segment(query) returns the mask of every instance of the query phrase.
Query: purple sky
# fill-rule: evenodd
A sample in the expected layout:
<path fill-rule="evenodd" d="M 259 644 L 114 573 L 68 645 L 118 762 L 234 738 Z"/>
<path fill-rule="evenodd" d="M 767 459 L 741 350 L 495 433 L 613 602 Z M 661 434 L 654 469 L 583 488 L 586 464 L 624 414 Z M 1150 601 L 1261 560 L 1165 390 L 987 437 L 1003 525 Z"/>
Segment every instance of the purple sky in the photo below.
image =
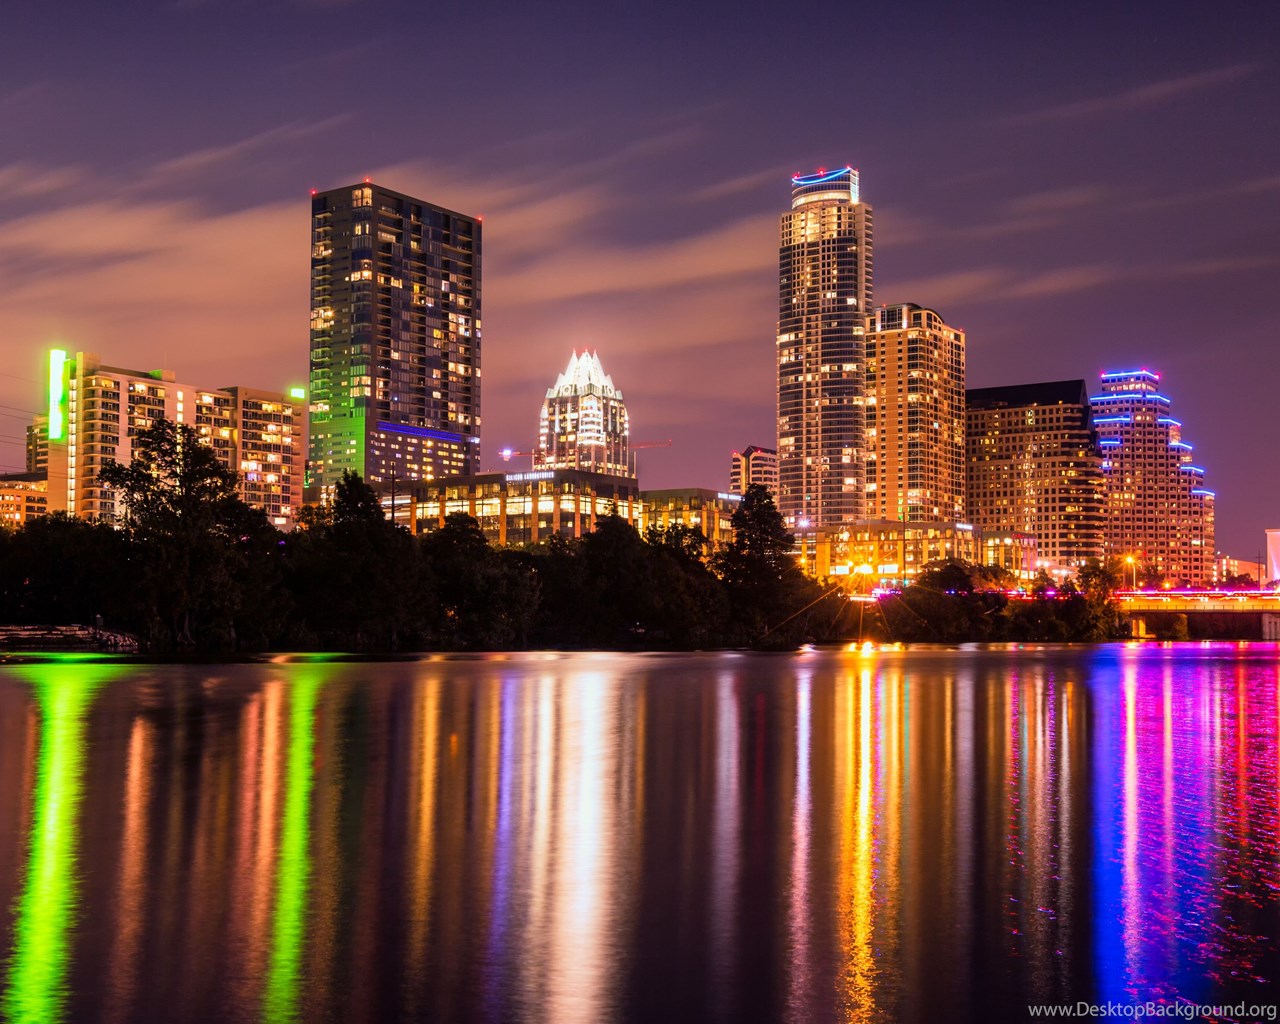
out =
<path fill-rule="evenodd" d="M 1280 526 L 1274 394 L 1280 372 L 1275 283 L 1280 266 L 1279 5 L 955 5 L 949 14 L 918 4 L 526 4 L 513 14 L 480 2 L 296 2 L 205 0 L 162 4 L 46 3 L 8 12 L 0 46 L 0 337 L 7 367 L 0 379 L 0 466 L 20 467 L 22 426 L 42 400 L 42 355 L 53 340 L 138 369 L 165 365 L 193 384 L 287 386 L 307 376 L 308 192 L 365 178 L 485 218 L 483 463 L 496 467 L 498 448 L 530 446 L 542 395 L 575 348 L 592 347 L 627 397 L 635 438 L 674 438 L 674 447 L 639 454 L 645 486 L 726 486 L 730 449 L 773 442 L 777 216 L 789 204 L 789 173 L 850 162 L 862 169 L 863 196 L 876 208 L 876 301 L 928 304 L 969 333 L 969 385 L 986 386 L 1096 374 L 1104 368 L 1157 368 L 1218 500 L 1219 548 L 1252 558 L 1266 526 Z"/>

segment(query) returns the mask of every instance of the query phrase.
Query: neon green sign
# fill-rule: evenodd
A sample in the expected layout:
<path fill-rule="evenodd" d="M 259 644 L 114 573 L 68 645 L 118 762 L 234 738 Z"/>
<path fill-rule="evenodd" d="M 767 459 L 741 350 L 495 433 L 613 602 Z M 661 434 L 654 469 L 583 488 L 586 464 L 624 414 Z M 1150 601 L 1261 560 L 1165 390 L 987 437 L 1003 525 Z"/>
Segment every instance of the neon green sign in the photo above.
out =
<path fill-rule="evenodd" d="M 65 412 L 66 394 L 63 376 L 68 353 L 61 349 L 50 350 L 48 432 L 49 440 L 61 440 L 66 432 Z"/>
<path fill-rule="evenodd" d="M 290 397 L 297 400 L 301 400 L 305 398 L 305 389 L 299 387 L 295 387 L 290 390 Z"/>

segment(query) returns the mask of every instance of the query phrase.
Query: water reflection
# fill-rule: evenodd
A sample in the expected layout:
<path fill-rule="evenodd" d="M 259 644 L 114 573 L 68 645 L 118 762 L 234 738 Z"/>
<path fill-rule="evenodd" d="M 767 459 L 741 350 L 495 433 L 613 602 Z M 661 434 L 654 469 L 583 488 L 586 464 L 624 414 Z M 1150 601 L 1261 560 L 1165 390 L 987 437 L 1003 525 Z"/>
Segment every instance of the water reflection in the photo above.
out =
<path fill-rule="evenodd" d="M 550 1020 L 998 1020 L 1040 1002 L 1246 999 L 1266 1003 L 1277 974 L 1280 675 L 1272 648 L 1175 648 L 819 654 L 792 657 L 529 657 L 374 666 L 333 663 L 169 669 L 50 666 L 0 674 L 0 805 L 25 827 L 0 836 L 0 893 L 6 896 L 3 1016 L 27 1021 Z"/>
<path fill-rule="evenodd" d="M 86 672 L 54 666 L 13 670 L 16 677 L 27 682 L 33 692 L 38 716 L 33 806 L 25 881 L 18 901 L 11 958 L 0 1010 L 12 1024 L 48 1024 L 62 1019 L 67 998 L 67 975 L 71 957 L 71 930 L 77 907 L 78 810 L 83 794 L 86 716 L 94 694 L 113 672 L 99 667 Z"/>

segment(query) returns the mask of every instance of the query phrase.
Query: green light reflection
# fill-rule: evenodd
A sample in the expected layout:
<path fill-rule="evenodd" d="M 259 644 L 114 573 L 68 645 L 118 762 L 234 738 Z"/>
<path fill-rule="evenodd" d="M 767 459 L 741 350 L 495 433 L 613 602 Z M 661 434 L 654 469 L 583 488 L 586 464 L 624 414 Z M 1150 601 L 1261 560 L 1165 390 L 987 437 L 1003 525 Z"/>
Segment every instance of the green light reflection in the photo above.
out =
<path fill-rule="evenodd" d="M 78 835 L 76 816 L 82 795 L 87 714 L 96 690 L 122 669 L 103 666 L 74 667 L 48 665 L 16 667 L 10 670 L 32 686 L 40 714 L 40 730 L 36 760 L 36 782 L 26 878 L 15 911 L 14 944 L 4 991 L 0 999 L 0 1016 L 13 1024 L 51 1024 L 63 1018 L 67 996 L 67 973 L 70 963 L 70 934 L 78 900 L 76 870 Z"/>
<path fill-rule="evenodd" d="M 280 832 L 271 955 L 265 995 L 263 1020 L 268 1024 L 277 1024 L 298 1019 L 299 973 L 305 942 L 305 913 L 311 869 L 310 844 L 310 801 L 314 780 L 314 713 L 322 681 L 314 677 L 298 679 L 291 687 L 286 772 L 286 792 Z"/>

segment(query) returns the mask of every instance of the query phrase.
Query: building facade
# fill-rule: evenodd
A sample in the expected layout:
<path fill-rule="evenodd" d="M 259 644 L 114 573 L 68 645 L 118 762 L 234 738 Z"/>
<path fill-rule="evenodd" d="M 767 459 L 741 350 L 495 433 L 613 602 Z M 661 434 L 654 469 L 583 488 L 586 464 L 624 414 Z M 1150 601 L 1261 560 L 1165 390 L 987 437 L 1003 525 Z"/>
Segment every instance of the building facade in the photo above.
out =
<path fill-rule="evenodd" d="M 502 546 L 526 546 L 549 540 L 554 534 L 572 540 L 592 531 L 599 519 L 616 512 L 639 530 L 644 512 L 635 478 L 565 469 L 511 473 L 491 473 L 412 484 L 405 495 L 415 533 L 426 533 L 442 528 L 448 515 L 460 512 L 474 517 L 490 543 Z M 396 519 L 405 525 L 405 512 L 398 512 Z"/>
<path fill-rule="evenodd" d="M 879 308 L 866 319 L 866 488 L 868 517 L 911 522 L 959 521 L 964 518 L 965 333 L 946 324 L 937 312 L 910 303 Z"/>
<path fill-rule="evenodd" d="M 1105 552 L 1108 556 L 1134 560 L 1147 576 L 1157 575 L 1178 585 L 1209 586 L 1213 578 L 1214 530 L 1214 493 L 1204 486 L 1205 469 L 1193 462 L 1193 447 L 1182 439 L 1182 423 L 1171 415 L 1171 400 L 1160 392 L 1160 375 L 1147 369 L 1103 373 L 1099 394 L 1090 398 L 1092 425 L 1098 437 L 1105 496 Z"/>
<path fill-rule="evenodd" d="M 966 520 L 986 531 L 1015 531 L 1035 536 L 1042 568 L 1070 572 L 1104 553 L 1104 508 L 1102 462 L 1091 421 L 1087 384 L 1083 379 L 968 390 L 966 394 Z"/>
<path fill-rule="evenodd" d="M 732 542 L 734 534 L 731 520 L 741 501 L 740 494 L 697 488 L 650 490 L 641 491 L 643 510 L 642 528 L 646 531 L 652 526 L 664 530 L 676 525 L 700 529 L 707 540 L 707 554 L 714 553 Z"/>
<path fill-rule="evenodd" d="M 745 494 L 747 488 L 753 484 L 764 486 L 777 502 L 778 490 L 778 458 L 776 450 L 753 445 L 747 447 L 740 452 L 736 451 L 732 453 L 730 470 L 730 492 L 740 495 Z"/>
<path fill-rule="evenodd" d="M 292 395 L 242 387 L 204 388 L 178 382 L 172 370 L 140 371 L 105 365 L 96 354 L 77 353 L 73 359 L 57 350 L 51 356 L 50 407 L 43 426 L 47 439 L 42 457 L 47 468 L 49 512 L 62 510 L 84 518 L 114 520 L 123 513 L 114 491 L 101 485 L 96 475 L 108 459 L 126 465 L 131 461 L 133 438 L 161 418 L 190 426 L 211 446 L 223 464 L 238 474 L 240 495 L 247 503 L 263 509 L 276 527 L 290 530 L 301 502 L 304 477 L 303 433 L 304 405 L 301 389 Z"/>
<path fill-rule="evenodd" d="M 48 419 L 46 415 L 36 415 L 33 420 L 26 428 L 26 472 L 31 473 L 38 473 L 47 474 L 48 438 Z"/>
<path fill-rule="evenodd" d="M 813 533 L 814 554 L 812 566 L 805 566 L 817 577 L 847 577 L 860 587 L 895 587 L 909 584 L 928 563 L 952 558 L 975 564 L 982 562 L 981 534 L 970 525 L 952 522 L 904 522 L 896 520 L 865 520 L 819 529 Z"/>
<path fill-rule="evenodd" d="M 358 473 L 374 486 L 476 472 L 479 466 L 481 377 L 481 221 L 367 182 L 313 194 L 311 228 L 310 424 L 308 470 L 312 497 L 327 494 L 346 469 Z"/>
<path fill-rule="evenodd" d="M 43 472 L 0 475 L 0 525 L 11 528 L 19 528 L 30 520 L 47 514 L 47 480 Z"/>
<path fill-rule="evenodd" d="M 777 409 L 778 505 L 789 528 L 808 529 L 862 518 L 865 504 L 864 320 L 873 299 L 872 208 L 860 199 L 858 170 L 846 167 L 835 171 L 792 177 L 792 208 L 780 217 L 779 308 L 777 331 L 778 401 Z"/>
<path fill-rule="evenodd" d="M 566 369 L 546 393 L 540 413 L 538 446 L 533 455 L 533 469 L 574 469 L 626 477 L 635 477 L 634 455 L 629 450 L 629 420 L 622 393 L 604 371 L 598 354 L 584 352 L 573 353 Z"/>

